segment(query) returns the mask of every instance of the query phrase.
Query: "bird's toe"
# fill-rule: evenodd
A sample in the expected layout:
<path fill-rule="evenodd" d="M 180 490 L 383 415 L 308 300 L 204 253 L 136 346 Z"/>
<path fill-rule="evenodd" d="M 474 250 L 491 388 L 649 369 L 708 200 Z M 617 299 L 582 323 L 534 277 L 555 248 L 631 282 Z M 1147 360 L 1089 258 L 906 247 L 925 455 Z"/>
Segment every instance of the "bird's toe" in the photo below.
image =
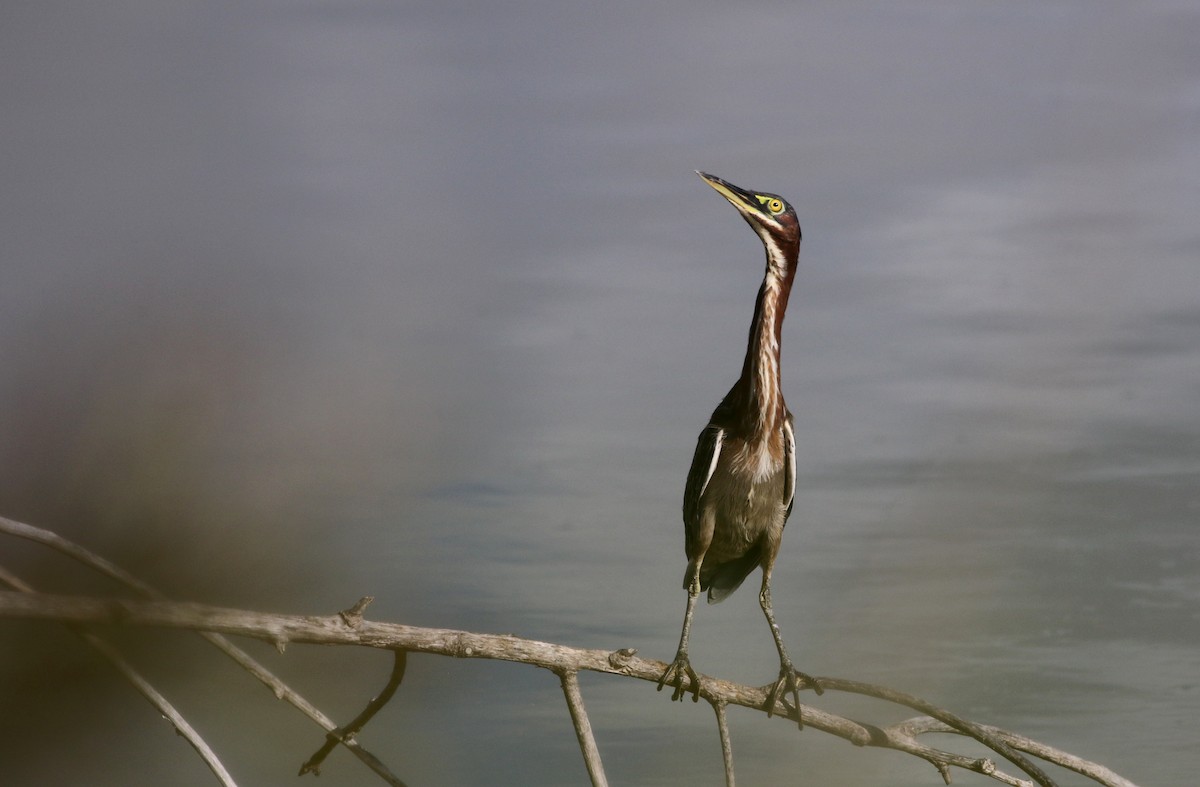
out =
<path fill-rule="evenodd" d="M 673 685 L 672 701 L 681 700 L 690 689 L 693 694 L 693 702 L 699 702 L 700 682 L 698 675 L 692 667 L 686 653 L 680 652 L 664 672 L 658 683 L 657 690 L 661 691 L 665 685 Z"/>
<path fill-rule="evenodd" d="M 800 708 L 799 691 L 804 688 L 811 687 L 819 695 L 824 692 L 817 680 L 805 673 L 797 671 L 790 662 L 781 662 L 780 675 L 769 691 L 765 707 L 769 718 L 776 710 L 781 699 L 785 701 L 790 692 L 796 713 L 796 719 L 799 727 L 803 729 L 803 722 Z M 788 709 L 784 703 L 783 708 L 783 715 L 787 715 Z"/>

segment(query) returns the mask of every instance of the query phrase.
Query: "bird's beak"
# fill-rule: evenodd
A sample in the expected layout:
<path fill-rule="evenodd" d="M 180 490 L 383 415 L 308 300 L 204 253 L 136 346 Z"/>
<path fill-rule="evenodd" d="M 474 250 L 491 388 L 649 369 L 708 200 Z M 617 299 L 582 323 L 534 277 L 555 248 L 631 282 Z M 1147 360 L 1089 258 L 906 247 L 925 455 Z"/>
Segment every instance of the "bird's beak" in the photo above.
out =
<path fill-rule="evenodd" d="M 762 215 L 762 207 L 756 195 L 738 187 L 713 175 L 698 171 L 698 175 L 724 197 L 747 219 L 759 219 Z"/>

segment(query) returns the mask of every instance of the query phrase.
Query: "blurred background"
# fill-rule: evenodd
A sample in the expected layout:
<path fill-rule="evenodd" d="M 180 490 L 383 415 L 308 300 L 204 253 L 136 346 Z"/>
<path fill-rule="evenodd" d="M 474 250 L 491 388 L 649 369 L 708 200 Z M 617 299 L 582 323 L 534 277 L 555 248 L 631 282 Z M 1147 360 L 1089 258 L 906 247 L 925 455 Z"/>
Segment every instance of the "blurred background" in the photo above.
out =
<path fill-rule="evenodd" d="M 6 3 L 0 21 L 0 514 L 72 537 L 178 598 L 280 613 L 329 614 L 370 593 L 373 619 L 493 632 L 670 659 L 684 608 L 681 494 L 696 435 L 739 371 L 764 253 L 735 211 L 691 172 L 698 168 L 793 201 L 804 229 L 801 267 L 784 331 L 783 388 L 796 418 L 801 487 L 774 577 L 776 614 L 799 669 L 886 684 L 1100 762 L 1141 784 L 1187 784 L 1200 766 L 1200 137 L 1200 11 L 1194 3 L 778 3 L 130 2 Z M 182 738 L 65 629 L 6 620 L 0 633 L 0 779 L 10 785 L 214 783 Z M 524 666 L 413 656 L 402 690 L 359 739 L 412 785 L 586 783 L 556 677 Z M 121 631 L 111 635 L 209 740 L 241 784 L 288 784 L 323 734 L 201 643 L 180 633 Z M 613 784 L 721 784 L 720 756 L 711 711 L 620 679 L 584 674 L 582 687 Z M 930 785 L 941 780 L 928 764 L 731 710 L 737 775 L 746 783 Z M 338 721 L 347 721 L 385 682 L 391 661 L 377 651 L 246 645 Z M 691 651 L 699 671 L 760 685 L 776 676 L 775 652 L 752 589 L 698 612 Z M 0 562 L 46 592 L 113 592 L 64 559 L 6 537 Z M 336 751 L 319 777 L 324 787 L 375 783 L 357 760 Z M 912 715 L 827 695 L 805 701 L 879 723 Z"/>

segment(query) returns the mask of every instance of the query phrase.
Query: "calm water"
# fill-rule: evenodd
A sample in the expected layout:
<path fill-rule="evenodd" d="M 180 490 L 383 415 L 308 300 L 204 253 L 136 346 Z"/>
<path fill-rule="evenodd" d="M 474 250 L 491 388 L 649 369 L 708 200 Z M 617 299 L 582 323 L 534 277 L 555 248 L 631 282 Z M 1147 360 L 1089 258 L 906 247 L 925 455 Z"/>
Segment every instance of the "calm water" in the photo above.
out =
<path fill-rule="evenodd" d="M 774 579 L 778 620 L 801 669 L 888 684 L 1099 761 L 1143 785 L 1188 784 L 1200 763 L 1200 277 L 1199 12 L 1167 1 L 1094 11 L 1094 4 L 965 9 L 919 4 L 801 10 L 770 4 L 303 4 L 42 4 L 4 12 L 0 127 L 5 207 L 0 213 L 0 513 L 73 536 L 182 598 L 267 610 L 327 614 L 371 593 L 376 619 L 495 632 L 670 658 L 684 606 L 680 496 L 696 433 L 739 370 L 763 252 L 737 215 L 691 172 L 697 168 L 790 198 L 805 229 L 801 271 L 784 330 L 784 384 L 800 443 L 800 492 Z M 12 622 L 0 625 L 0 780 L 7 784 L 211 784 L 203 767 L 167 725 L 62 631 Z M 519 666 L 414 657 L 399 696 L 360 739 L 412 785 L 585 783 L 556 678 Z M 287 784 L 322 736 L 186 636 L 131 632 L 121 642 L 211 741 L 241 784 Z M 613 678 L 585 675 L 582 686 L 613 784 L 720 784 L 720 757 L 710 711 Z M 939 777 L 925 765 L 733 710 L 733 746 L 742 783 L 928 785 Z M 699 671 L 761 685 L 778 667 L 753 591 L 698 611 L 691 656 Z M 284 656 L 250 645 L 327 712 L 345 721 L 382 685 L 390 665 L 384 654 L 292 647 Z M 108 592 L 67 564 L 19 543 L 0 542 L 4 564 L 47 591 Z M 337 753 L 319 778 L 322 786 L 371 783 L 359 763 Z M 909 715 L 826 695 L 814 704 L 881 723 Z"/>

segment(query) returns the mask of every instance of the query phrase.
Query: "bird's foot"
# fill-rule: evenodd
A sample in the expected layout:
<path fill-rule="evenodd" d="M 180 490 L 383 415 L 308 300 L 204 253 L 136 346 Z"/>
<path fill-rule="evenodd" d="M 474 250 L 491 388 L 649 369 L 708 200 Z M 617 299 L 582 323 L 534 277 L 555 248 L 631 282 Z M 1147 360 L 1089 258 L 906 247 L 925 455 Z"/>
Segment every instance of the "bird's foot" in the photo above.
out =
<path fill-rule="evenodd" d="M 693 692 L 693 702 L 699 702 L 700 682 L 698 675 L 691 666 L 686 651 L 680 650 L 673 661 L 664 672 L 658 683 L 657 690 L 661 691 L 665 685 L 672 685 L 674 689 L 671 699 L 681 701 L 689 689 Z M 687 687 L 683 684 L 686 675 L 688 683 Z"/>
<path fill-rule="evenodd" d="M 786 700 L 786 696 L 790 691 L 793 699 L 798 726 L 803 730 L 803 722 L 800 709 L 799 691 L 810 687 L 819 695 L 823 694 L 823 689 L 815 679 L 805 673 L 797 671 L 788 660 L 782 660 L 779 676 L 769 692 L 765 707 L 768 717 L 772 715 L 776 709 L 778 700 Z M 786 704 L 783 709 L 786 715 Z"/>

